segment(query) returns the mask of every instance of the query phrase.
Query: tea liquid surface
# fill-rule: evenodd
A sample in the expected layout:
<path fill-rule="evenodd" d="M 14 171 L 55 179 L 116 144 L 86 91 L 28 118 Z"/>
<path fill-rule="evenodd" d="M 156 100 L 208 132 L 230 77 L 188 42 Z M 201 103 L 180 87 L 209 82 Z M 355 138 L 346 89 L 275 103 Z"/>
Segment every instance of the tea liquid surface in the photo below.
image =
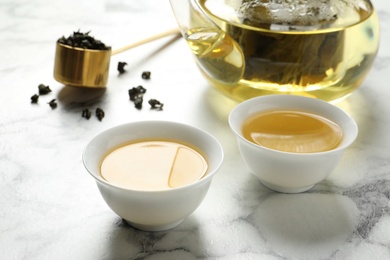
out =
<path fill-rule="evenodd" d="M 340 144 L 343 134 L 342 129 L 335 123 L 323 117 L 305 112 L 295 111 L 270 111 L 258 114 L 248 119 L 244 124 L 242 129 L 244 138 L 254 143 L 268 148 L 287 152 L 302 153 L 324 152 L 335 148 Z"/>
<path fill-rule="evenodd" d="M 141 141 L 122 146 L 114 150 L 107 155 L 102 162 L 101 167 L 101 174 L 104 179 L 117 186 L 137 190 L 163 190 L 180 187 L 196 182 L 203 177 L 207 170 L 208 166 L 204 157 L 194 149 L 180 143 L 169 141 Z"/>

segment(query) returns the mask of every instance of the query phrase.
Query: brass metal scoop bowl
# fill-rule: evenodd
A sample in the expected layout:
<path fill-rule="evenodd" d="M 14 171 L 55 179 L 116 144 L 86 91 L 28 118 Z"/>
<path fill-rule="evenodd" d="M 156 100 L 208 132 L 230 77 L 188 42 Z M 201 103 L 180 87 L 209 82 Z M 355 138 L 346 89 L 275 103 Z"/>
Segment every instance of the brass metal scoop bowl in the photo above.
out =
<path fill-rule="evenodd" d="M 54 77 L 57 81 L 66 85 L 73 86 L 95 88 L 102 88 L 106 87 L 108 79 L 110 60 L 111 56 L 125 51 L 134 47 L 174 34 L 179 34 L 179 30 L 175 28 L 155 35 L 115 50 L 107 49 L 109 50 L 97 50 L 74 47 L 57 42 L 56 47 L 54 67 Z"/>

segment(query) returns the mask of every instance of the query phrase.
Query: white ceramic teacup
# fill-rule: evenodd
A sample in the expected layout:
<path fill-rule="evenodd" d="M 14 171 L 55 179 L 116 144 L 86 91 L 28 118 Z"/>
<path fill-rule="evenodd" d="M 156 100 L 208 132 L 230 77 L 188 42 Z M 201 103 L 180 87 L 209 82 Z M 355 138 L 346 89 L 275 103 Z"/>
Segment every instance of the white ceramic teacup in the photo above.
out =
<path fill-rule="evenodd" d="M 339 108 L 327 102 L 312 98 L 290 95 L 270 95 L 251 99 L 241 103 L 232 110 L 229 117 L 229 123 L 232 130 L 236 136 L 240 152 L 244 161 L 253 174 L 255 174 L 263 185 L 273 190 L 286 193 L 296 193 L 305 191 L 311 188 L 317 183 L 323 180 L 333 171 L 340 160 L 345 150 L 357 138 L 358 128 L 356 123 L 349 115 Z M 271 110 L 294 110 L 303 111 L 325 117 L 340 126 L 343 132 L 343 137 L 340 144 L 335 148 L 329 151 L 312 153 L 298 153 L 286 152 L 270 149 L 260 145 L 251 142 L 243 137 L 242 130 L 243 123 L 249 118 L 256 114 Z"/>
<path fill-rule="evenodd" d="M 172 228 L 178 225 L 201 204 L 208 191 L 213 177 L 221 165 L 223 158 L 223 151 L 221 146 L 217 140 L 208 133 L 198 128 L 180 123 L 165 121 L 141 121 L 139 122 L 129 123 L 117 126 L 107 130 L 94 137 L 87 145 L 83 153 L 83 163 L 90 174 L 95 180 L 102 196 L 109 207 L 117 214 L 125 220 L 131 225 L 139 229 L 149 231 L 160 231 Z M 208 169 L 206 175 L 198 181 L 183 187 L 157 191 L 151 191 L 133 190 L 119 187 L 112 184 L 103 179 L 100 172 L 100 166 L 103 159 L 107 153 L 119 146 L 135 140 L 152 138 L 159 139 L 170 139 L 185 143 L 194 147 L 203 153 L 208 164 Z"/>

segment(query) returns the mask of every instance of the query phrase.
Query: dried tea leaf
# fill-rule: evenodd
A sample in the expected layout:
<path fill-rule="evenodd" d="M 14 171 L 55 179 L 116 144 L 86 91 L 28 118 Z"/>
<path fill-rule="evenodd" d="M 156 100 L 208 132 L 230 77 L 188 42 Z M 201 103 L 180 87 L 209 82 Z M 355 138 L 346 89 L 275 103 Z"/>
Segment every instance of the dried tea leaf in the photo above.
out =
<path fill-rule="evenodd" d="M 135 108 L 140 109 L 142 109 L 143 100 L 143 96 L 142 95 L 138 95 L 134 100 L 133 103 L 134 101 Z"/>
<path fill-rule="evenodd" d="M 48 103 L 51 108 L 54 109 L 57 107 L 56 99 L 53 99 Z"/>
<path fill-rule="evenodd" d="M 87 108 L 83 110 L 82 113 L 82 117 L 88 119 L 89 120 L 91 116 L 92 112 L 91 114 L 91 111 Z"/>
<path fill-rule="evenodd" d="M 122 74 L 126 72 L 127 71 L 123 68 L 128 64 L 125 62 L 118 62 L 117 69 L 121 75 Z"/>
<path fill-rule="evenodd" d="M 164 105 L 164 104 L 159 101 L 156 99 L 151 99 L 147 102 L 150 104 L 152 110 L 153 109 L 158 110 L 162 110 Z"/>
<path fill-rule="evenodd" d="M 102 121 L 103 117 L 104 119 L 105 113 L 102 109 L 98 107 L 99 108 L 96 108 L 95 114 L 99 120 L 100 121 Z"/>
<path fill-rule="evenodd" d="M 146 93 L 146 89 L 141 86 L 141 85 L 137 87 L 134 87 L 128 90 L 128 93 L 131 101 L 134 101 L 136 98 L 137 97 Z"/>
<path fill-rule="evenodd" d="M 144 79 L 150 79 L 151 75 L 151 72 L 149 71 L 144 71 L 141 76 L 143 80 Z"/>
<path fill-rule="evenodd" d="M 51 92 L 51 91 L 50 87 L 43 84 L 39 84 L 38 86 L 38 90 L 40 95 L 45 95 Z"/>
<path fill-rule="evenodd" d="M 35 94 L 32 96 L 31 97 L 31 103 L 35 104 L 38 103 L 39 95 Z"/>

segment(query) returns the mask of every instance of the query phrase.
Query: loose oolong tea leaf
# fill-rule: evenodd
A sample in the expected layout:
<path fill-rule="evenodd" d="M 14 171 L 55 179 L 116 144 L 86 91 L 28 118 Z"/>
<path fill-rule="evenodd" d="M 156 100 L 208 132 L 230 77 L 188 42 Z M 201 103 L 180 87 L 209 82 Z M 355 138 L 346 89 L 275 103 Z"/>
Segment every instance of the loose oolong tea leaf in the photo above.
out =
<path fill-rule="evenodd" d="M 146 91 L 145 87 L 144 89 L 141 85 L 137 87 L 133 87 L 133 88 L 128 90 L 128 93 L 131 101 L 133 101 L 136 108 L 138 109 L 142 109 L 143 97 L 143 96 L 146 92 Z"/>
<path fill-rule="evenodd" d="M 118 62 L 117 69 L 121 75 L 122 74 L 126 72 L 127 71 L 123 68 L 128 64 L 125 62 Z"/>
<path fill-rule="evenodd" d="M 57 107 L 56 99 L 53 99 L 48 103 L 51 108 L 54 109 Z"/>
<path fill-rule="evenodd" d="M 153 109 L 158 110 L 162 110 L 164 105 L 164 104 L 159 101 L 155 99 L 151 99 L 147 102 L 150 104 L 152 110 Z"/>
<path fill-rule="evenodd" d="M 49 88 L 50 87 L 43 84 L 39 84 L 38 86 L 39 94 L 41 95 L 45 95 L 51 92 L 51 89 Z"/>
<path fill-rule="evenodd" d="M 88 119 L 89 120 L 91 116 L 92 112 L 91 114 L 91 111 L 87 108 L 83 110 L 82 113 L 82 117 Z"/>
<path fill-rule="evenodd" d="M 144 71 L 141 76 L 143 79 L 150 79 L 151 75 L 151 72 L 149 71 Z"/>
<path fill-rule="evenodd" d="M 73 34 L 66 38 L 63 36 L 56 42 L 66 45 L 80 48 L 96 50 L 110 50 L 111 48 L 112 47 L 106 45 L 102 42 L 89 35 L 90 32 L 83 33 L 79 31 L 75 32 L 73 32 Z"/>
<path fill-rule="evenodd" d="M 143 85 L 142 87 L 141 85 L 137 87 L 137 91 L 138 90 L 140 94 L 145 94 L 146 93 L 146 89 L 144 87 L 143 89 Z"/>
<path fill-rule="evenodd" d="M 133 88 L 128 90 L 129 97 L 131 101 L 135 101 L 134 100 L 139 94 L 137 89 L 133 87 Z"/>
<path fill-rule="evenodd" d="M 138 95 L 134 100 L 134 102 L 135 108 L 140 109 L 142 109 L 143 100 L 143 96 L 142 95 Z"/>
<path fill-rule="evenodd" d="M 38 103 L 39 95 L 35 94 L 31 97 L 31 103 L 35 104 Z"/>
<path fill-rule="evenodd" d="M 141 95 L 141 96 L 146 93 L 146 89 L 144 88 L 141 85 L 137 87 L 133 87 L 133 88 L 128 90 L 128 93 L 131 101 L 134 101 L 137 97 Z"/>
<path fill-rule="evenodd" d="M 104 111 L 100 108 L 98 108 L 100 107 L 96 108 L 95 114 L 99 120 L 99 121 L 103 121 L 101 120 L 103 119 L 105 115 Z"/>

